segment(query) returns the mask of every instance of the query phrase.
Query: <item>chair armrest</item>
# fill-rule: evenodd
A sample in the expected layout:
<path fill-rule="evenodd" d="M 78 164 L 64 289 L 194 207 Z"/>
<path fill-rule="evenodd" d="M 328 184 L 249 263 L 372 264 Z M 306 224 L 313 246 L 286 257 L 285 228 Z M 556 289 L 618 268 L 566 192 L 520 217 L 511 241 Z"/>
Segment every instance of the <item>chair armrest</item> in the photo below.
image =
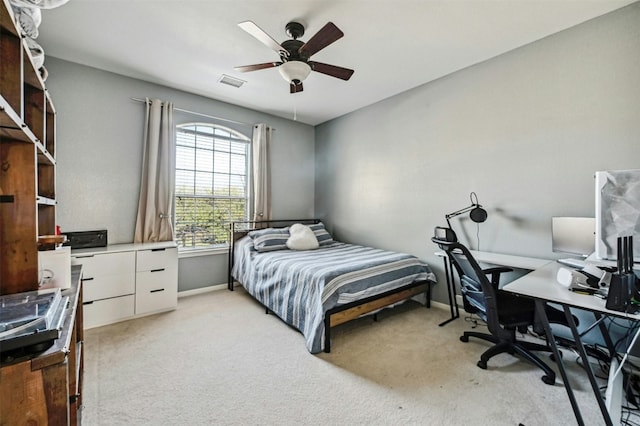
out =
<path fill-rule="evenodd" d="M 512 272 L 513 270 L 512 268 L 504 267 L 493 267 L 491 268 L 483 269 L 483 273 L 488 276 L 490 275 L 490 280 L 494 288 L 498 289 L 499 284 L 500 280 L 500 274 L 508 272 Z"/>

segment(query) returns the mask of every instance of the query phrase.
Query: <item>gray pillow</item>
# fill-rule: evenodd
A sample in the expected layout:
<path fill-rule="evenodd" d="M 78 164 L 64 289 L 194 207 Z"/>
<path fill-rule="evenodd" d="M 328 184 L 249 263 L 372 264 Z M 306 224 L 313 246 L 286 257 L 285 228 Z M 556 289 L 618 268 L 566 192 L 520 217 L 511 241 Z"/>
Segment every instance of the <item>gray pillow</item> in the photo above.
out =
<path fill-rule="evenodd" d="M 335 243 L 332 237 L 325 228 L 324 224 L 320 221 L 318 224 L 308 225 L 313 231 L 320 246 L 325 246 Z"/>
<path fill-rule="evenodd" d="M 249 237 L 253 240 L 254 248 L 259 252 L 264 252 L 288 249 L 286 244 L 289 237 L 289 227 L 284 228 L 268 228 L 260 230 L 255 230 L 248 233 Z"/>

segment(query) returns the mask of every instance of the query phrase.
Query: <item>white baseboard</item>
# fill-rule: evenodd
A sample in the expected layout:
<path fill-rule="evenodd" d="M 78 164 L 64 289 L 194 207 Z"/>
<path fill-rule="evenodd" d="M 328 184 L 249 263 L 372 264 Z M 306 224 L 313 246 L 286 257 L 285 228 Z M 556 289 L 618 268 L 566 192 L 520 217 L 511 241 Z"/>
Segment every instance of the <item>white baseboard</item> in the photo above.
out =
<path fill-rule="evenodd" d="M 212 285 L 199 288 L 190 290 L 182 291 L 178 292 L 178 298 L 187 297 L 195 295 L 207 293 L 213 291 L 221 290 L 223 289 L 227 289 L 227 282 L 222 284 Z"/>
<path fill-rule="evenodd" d="M 438 302 L 432 300 L 431 302 L 431 306 L 432 306 L 439 309 L 450 310 L 450 306 L 449 303 Z M 457 304 L 460 308 L 463 304 L 462 298 L 460 295 L 456 295 L 456 298 Z"/>
<path fill-rule="evenodd" d="M 431 300 L 431 307 L 438 308 L 436 309 L 449 310 L 450 308 L 450 307 L 448 303 L 443 303 Z"/>

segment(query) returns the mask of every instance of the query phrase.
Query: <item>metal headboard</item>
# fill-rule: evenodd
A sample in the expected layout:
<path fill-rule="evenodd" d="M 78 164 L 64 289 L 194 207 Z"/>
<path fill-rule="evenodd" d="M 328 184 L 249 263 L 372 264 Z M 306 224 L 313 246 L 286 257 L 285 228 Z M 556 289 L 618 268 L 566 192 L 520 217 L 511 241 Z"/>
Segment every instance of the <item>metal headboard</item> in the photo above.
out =
<path fill-rule="evenodd" d="M 263 229 L 272 227 L 276 228 L 289 226 L 296 223 L 309 224 L 316 224 L 322 221 L 319 219 L 283 219 L 281 220 L 261 220 L 235 221 L 230 224 L 230 230 L 231 236 L 229 245 L 228 262 L 228 289 L 233 291 L 233 278 L 231 273 L 234 261 L 234 254 L 235 244 L 238 240 L 246 235 L 252 230 Z"/>

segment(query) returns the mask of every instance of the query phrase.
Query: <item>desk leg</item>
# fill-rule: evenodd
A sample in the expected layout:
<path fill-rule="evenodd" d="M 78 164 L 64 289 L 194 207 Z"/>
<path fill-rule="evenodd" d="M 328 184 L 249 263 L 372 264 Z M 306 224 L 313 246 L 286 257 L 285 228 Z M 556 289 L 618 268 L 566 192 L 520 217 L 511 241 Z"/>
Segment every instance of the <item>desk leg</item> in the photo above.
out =
<path fill-rule="evenodd" d="M 606 345 L 609 352 L 609 357 L 612 358 L 616 356 L 616 352 L 615 347 L 608 330 L 604 324 L 602 320 L 603 318 L 601 314 L 597 312 L 594 312 L 594 315 L 598 324 L 600 332 L 604 339 Z"/>
<path fill-rule="evenodd" d="M 601 411 L 603 418 L 608 426 L 612 425 L 611 417 L 606 407 L 606 405 L 602 396 L 592 368 L 589 362 L 588 355 L 581 340 L 581 337 L 570 310 L 569 306 L 563 305 L 565 316 L 573 335 L 575 343 L 581 357 L 595 396 Z M 564 384 L 568 390 L 569 389 L 568 382 Z"/>
<path fill-rule="evenodd" d="M 443 326 L 452 321 L 459 318 L 459 309 L 457 305 L 456 297 L 455 282 L 455 278 L 453 272 L 453 268 L 447 255 L 443 259 L 444 263 L 447 285 L 448 294 L 450 307 L 451 318 L 439 324 L 439 326 Z"/>
<path fill-rule="evenodd" d="M 560 353 L 551 330 L 548 318 L 546 314 L 546 302 L 543 300 L 535 299 L 535 303 L 538 316 L 541 320 L 546 333 L 548 342 L 550 345 L 562 378 L 568 396 L 577 421 L 579 426 L 584 426 L 584 421 L 581 415 L 580 410 L 569 382 Z"/>

